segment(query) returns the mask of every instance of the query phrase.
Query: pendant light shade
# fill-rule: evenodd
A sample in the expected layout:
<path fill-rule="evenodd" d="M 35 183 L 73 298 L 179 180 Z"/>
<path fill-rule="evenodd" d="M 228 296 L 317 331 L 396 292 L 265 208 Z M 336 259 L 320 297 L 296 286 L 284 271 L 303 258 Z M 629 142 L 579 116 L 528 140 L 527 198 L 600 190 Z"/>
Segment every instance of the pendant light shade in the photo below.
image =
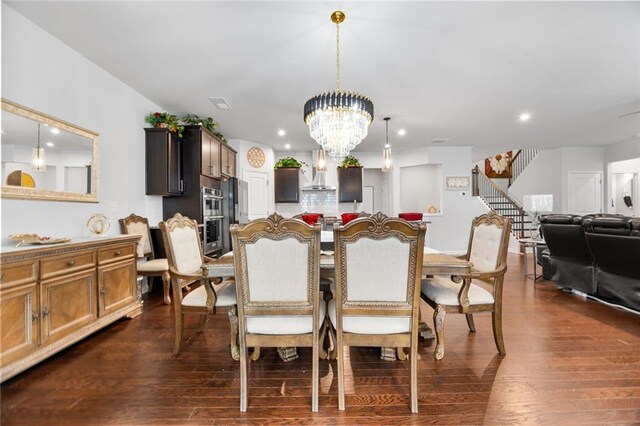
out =
<path fill-rule="evenodd" d="M 384 119 L 386 123 L 386 142 L 383 151 L 383 159 L 381 171 L 385 172 L 389 172 L 392 170 L 392 166 L 391 149 L 388 139 L 389 127 L 389 123 L 390 117 L 385 117 Z"/>
<path fill-rule="evenodd" d="M 374 113 L 373 102 L 367 97 L 361 94 L 340 90 L 339 24 L 345 20 L 346 16 L 343 11 L 336 11 L 331 15 L 331 19 L 336 25 L 336 91 L 317 95 L 308 100 L 304 106 L 304 120 L 309 128 L 310 136 L 326 150 L 331 157 L 340 161 L 367 136 L 369 124 L 373 121 Z"/>
<path fill-rule="evenodd" d="M 321 148 L 317 150 L 316 155 L 316 163 L 315 165 L 316 171 L 327 171 L 326 151 Z"/>
<path fill-rule="evenodd" d="M 40 128 L 41 124 L 38 122 L 38 134 L 37 147 L 32 149 L 31 170 L 38 171 L 46 171 L 46 161 L 44 149 L 40 147 Z"/>

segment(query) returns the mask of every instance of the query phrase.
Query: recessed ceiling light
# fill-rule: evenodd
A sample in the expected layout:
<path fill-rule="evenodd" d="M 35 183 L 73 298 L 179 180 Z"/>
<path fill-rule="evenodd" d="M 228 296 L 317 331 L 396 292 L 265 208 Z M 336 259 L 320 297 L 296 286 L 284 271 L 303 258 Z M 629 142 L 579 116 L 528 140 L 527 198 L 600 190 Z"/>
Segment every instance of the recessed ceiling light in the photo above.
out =
<path fill-rule="evenodd" d="M 519 117 L 519 121 L 521 121 L 525 122 L 530 120 L 531 116 L 531 114 L 527 113 L 521 113 Z"/>
<path fill-rule="evenodd" d="M 52 128 L 50 129 L 51 133 L 55 134 L 59 134 L 60 132 L 60 130 L 56 128 Z"/>
<path fill-rule="evenodd" d="M 400 136 L 404 136 L 406 134 L 406 130 L 405 129 L 402 129 L 398 130 L 398 135 Z"/>
<path fill-rule="evenodd" d="M 287 150 L 291 148 L 291 145 L 290 144 L 285 144 L 284 146 L 286 150 L 287 148 Z"/>
<path fill-rule="evenodd" d="M 56 145 L 52 142 L 46 142 L 45 145 L 49 147 L 53 147 Z"/>
<path fill-rule="evenodd" d="M 286 134 L 285 130 L 281 129 L 279 130 L 278 131 L 278 135 L 281 136 L 281 137 L 286 135 Z"/>

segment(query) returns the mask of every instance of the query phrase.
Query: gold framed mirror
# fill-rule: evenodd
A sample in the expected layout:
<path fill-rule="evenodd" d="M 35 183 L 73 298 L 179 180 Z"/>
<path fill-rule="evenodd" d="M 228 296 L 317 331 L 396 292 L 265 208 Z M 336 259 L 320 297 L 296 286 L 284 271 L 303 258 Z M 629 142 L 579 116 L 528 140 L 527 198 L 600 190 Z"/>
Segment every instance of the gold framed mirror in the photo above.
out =
<path fill-rule="evenodd" d="M 99 164 L 99 134 L 2 98 L 2 133 L 0 143 L 2 151 L 1 171 L 2 185 L 0 194 L 2 198 L 80 202 L 98 202 Z"/>

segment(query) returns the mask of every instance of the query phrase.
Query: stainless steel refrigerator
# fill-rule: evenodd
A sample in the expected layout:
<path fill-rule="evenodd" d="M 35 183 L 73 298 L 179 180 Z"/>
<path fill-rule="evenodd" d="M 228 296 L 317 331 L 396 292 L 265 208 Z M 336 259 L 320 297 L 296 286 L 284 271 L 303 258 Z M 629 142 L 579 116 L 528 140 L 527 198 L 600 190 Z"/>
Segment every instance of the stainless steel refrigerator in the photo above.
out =
<path fill-rule="evenodd" d="M 222 202 L 223 216 L 222 226 L 223 232 L 223 254 L 232 250 L 231 239 L 229 229 L 230 225 L 235 224 L 243 224 L 248 222 L 248 186 L 247 182 L 236 178 L 229 178 L 225 180 L 223 179 L 220 186 L 223 194 L 223 204 Z"/>

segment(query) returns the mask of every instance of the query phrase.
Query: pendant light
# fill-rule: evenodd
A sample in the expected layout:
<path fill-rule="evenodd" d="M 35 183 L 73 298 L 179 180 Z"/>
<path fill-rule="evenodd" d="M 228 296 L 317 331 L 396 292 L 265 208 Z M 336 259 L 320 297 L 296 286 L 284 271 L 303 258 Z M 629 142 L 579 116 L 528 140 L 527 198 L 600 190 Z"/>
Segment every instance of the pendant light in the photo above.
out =
<path fill-rule="evenodd" d="M 46 161 L 45 157 L 44 148 L 41 148 L 40 143 L 40 128 L 42 124 L 38 123 L 38 134 L 37 147 L 32 149 L 31 170 L 40 171 L 46 171 Z"/>
<path fill-rule="evenodd" d="M 382 172 L 390 172 L 392 169 L 391 165 L 392 167 L 391 149 L 388 138 L 389 132 L 389 123 L 390 117 L 385 117 L 384 120 L 386 123 L 386 143 L 384 146 L 383 155 Z"/>
<path fill-rule="evenodd" d="M 327 151 L 330 157 L 340 161 L 368 135 L 368 127 L 373 120 L 374 114 L 374 106 L 372 101 L 362 94 L 341 90 L 340 85 L 340 71 L 339 24 L 345 20 L 346 16 L 344 12 L 337 10 L 331 16 L 331 21 L 336 24 L 336 87 L 335 91 L 317 95 L 308 100 L 304 106 L 304 120 L 309 128 L 310 136 Z"/>
<path fill-rule="evenodd" d="M 316 171 L 321 172 L 319 171 L 325 172 L 327 171 L 326 152 L 324 149 L 321 148 L 316 151 L 316 163 L 315 165 Z"/>

